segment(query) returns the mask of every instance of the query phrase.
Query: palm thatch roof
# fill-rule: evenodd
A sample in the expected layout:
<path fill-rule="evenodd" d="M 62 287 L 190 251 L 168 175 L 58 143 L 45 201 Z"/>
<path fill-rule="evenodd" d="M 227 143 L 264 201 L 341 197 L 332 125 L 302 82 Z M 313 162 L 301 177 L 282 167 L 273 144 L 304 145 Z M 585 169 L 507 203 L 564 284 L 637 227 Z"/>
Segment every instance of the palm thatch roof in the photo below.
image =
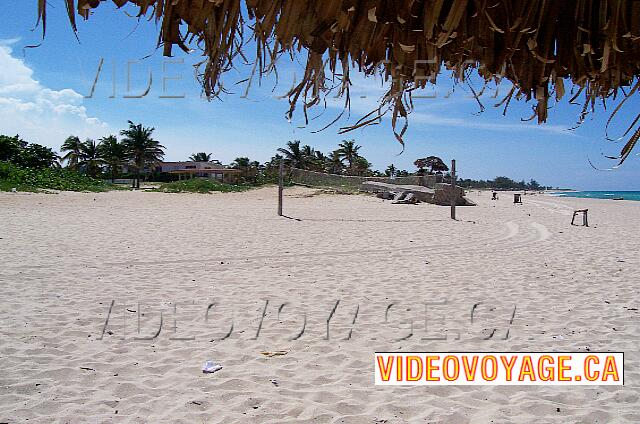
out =
<path fill-rule="evenodd" d="M 269 0 L 112 0 L 119 7 L 131 3 L 139 8 L 139 16 L 154 16 L 160 24 L 160 39 L 165 55 L 171 55 L 174 45 L 186 51 L 195 45 L 203 50 L 207 59 L 201 64 L 201 81 L 207 96 L 217 96 L 223 89 L 221 75 L 239 61 L 254 64 L 254 74 L 261 75 L 275 71 L 275 64 L 282 55 L 306 55 L 306 68 L 302 80 L 288 92 L 291 114 L 299 103 L 305 110 L 321 103 L 324 95 L 333 90 L 345 98 L 345 106 L 349 105 L 349 72 L 354 68 L 367 75 L 380 74 L 389 84 L 389 90 L 377 109 L 344 131 L 376 122 L 386 113 L 390 112 L 395 135 L 401 141 L 406 128 L 406 118 L 412 108 L 411 93 L 433 82 L 443 69 L 453 70 L 458 81 L 466 82 L 473 69 L 487 82 L 508 79 L 514 87 L 498 105 L 507 107 L 512 98 L 535 100 L 534 117 L 540 122 L 546 122 L 549 99 L 561 99 L 565 94 L 564 79 L 572 80 L 571 100 L 583 102 L 582 118 L 594 108 L 597 100 L 617 96 L 621 89 L 625 99 L 638 91 L 640 70 L 640 0 Z M 71 24 L 76 31 L 75 12 L 87 19 L 100 0 L 65 0 Z M 635 121 L 626 132 L 633 134 L 620 157 L 624 161 L 640 134 Z M 39 18 L 45 24 L 47 0 L 38 0 Z M 404 125 L 398 125 L 398 119 L 404 119 Z"/>

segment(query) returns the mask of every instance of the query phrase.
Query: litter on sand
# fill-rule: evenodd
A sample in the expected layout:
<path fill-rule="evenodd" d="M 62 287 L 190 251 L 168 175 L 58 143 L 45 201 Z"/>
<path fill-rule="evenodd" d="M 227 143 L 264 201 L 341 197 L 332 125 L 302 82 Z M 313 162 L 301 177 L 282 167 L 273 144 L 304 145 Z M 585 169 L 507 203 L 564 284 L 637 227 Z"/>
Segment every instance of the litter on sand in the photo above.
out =
<path fill-rule="evenodd" d="M 202 369 L 203 373 L 211 374 L 216 372 L 222 369 L 223 367 L 219 364 L 214 363 L 216 362 L 210 361 L 206 361 Z"/>
<path fill-rule="evenodd" d="M 261 352 L 261 354 L 268 357 L 283 356 L 289 353 L 289 351 L 279 350 L 281 351 L 277 351 L 271 352 L 265 351 Z"/>

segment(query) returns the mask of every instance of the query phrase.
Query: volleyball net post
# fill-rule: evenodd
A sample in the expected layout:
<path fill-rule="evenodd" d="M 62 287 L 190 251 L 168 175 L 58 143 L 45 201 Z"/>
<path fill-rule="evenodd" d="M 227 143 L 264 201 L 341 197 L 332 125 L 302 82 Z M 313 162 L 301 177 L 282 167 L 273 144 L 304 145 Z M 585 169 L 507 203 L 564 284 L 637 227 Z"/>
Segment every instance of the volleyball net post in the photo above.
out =
<path fill-rule="evenodd" d="M 284 160 L 281 159 L 279 165 L 278 189 L 278 216 L 283 216 L 283 201 L 284 179 Z"/>

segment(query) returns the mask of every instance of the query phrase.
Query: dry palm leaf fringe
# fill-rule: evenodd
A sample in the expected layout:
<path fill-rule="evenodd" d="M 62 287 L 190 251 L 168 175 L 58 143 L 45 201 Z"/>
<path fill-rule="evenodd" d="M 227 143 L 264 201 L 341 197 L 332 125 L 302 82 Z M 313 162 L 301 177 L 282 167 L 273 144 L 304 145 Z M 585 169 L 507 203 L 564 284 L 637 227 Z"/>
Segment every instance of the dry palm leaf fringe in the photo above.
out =
<path fill-rule="evenodd" d="M 161 24 L 160 39 L 165 55 L 171 55 L 174 44 L 186 51 L 195 43 L 206 55 L 199 77 L 207 96 L 214 97 L 224 90 L 220 77 L 238 61 L 254 62 L 255 74 L 261 76 L 276 71 L 275 64 L 282 55 L 306 54 L 306 68 L 302 81 L 288 92 L 290 117 L 301 101 L 306 119 L 308 109 L 321 103 L 323 97 L 337 86 L 338 94 L 345 97 L 345 108 L 349 105 L 349 70 L 352 66 L 367 75 L 378 75 L 391 84 L 378 109 L 342 132 L 379 122 L 383 115 L 390 113 L 396 138 L 401 142 L 412 107 L 412 92 L 433 82 L 444 66 L 463 81 L 468 70 L 475 69 L 486 82 L 507 78 L 514 87 L 498 105 L 507 108 L 512 98 L 537 101 L 531 118 L 546 122 L 549 98 L 553 94 L 557 102 L 565 95 L 564 79 L 569 79 L 578 90 L 572 101 L 583 95 L 583 108 L 578 124 L 595 108 L 595 100 L 616 97 L 622 88 L 633 86 L 623 102 L 637 92 L 637 79 L 640 73 L 640 0 L 307 0 L 112 0 L 119 8 L 129 3 L 139 7 L 138 16 L 153 16 Z M 72 28 L 76 31 L 75 11 L 87 20 L 100 0 L 60 0 L 65 3 Z M 636 129 L 617 159 L 625 161 L 640 136 L 640 129 Z M 38 21 L 46 29 L 47 1 L 38 0 Z M 639 121 L 637 117 L 624 135 L 629 134 Z M 248 48 L 255 49 L 254 57 L 248 61 Z"/>

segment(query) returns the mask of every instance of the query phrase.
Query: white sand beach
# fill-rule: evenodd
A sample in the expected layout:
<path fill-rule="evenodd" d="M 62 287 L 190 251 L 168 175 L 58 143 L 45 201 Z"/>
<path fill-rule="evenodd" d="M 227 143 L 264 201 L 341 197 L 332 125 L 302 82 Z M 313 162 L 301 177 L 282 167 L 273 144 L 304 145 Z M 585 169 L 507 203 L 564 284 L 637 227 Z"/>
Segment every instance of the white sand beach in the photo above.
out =
<path fill-rule="evenodd" d="M 371 196 L 319 194 L 312 189 L 287 188 L 283 219 L 276 216 L 276 187 L 238 193 L 204 195 L 136 192 L 33 194 L 0 192 L 0 423 L 34 423 L 248 423 L 640 423 L 640 254 L 640 203 L 527 195 L 519 206 L 505 193 L 494 203 L 489 192 L 474 192 L 469 195 L 479 206 L 458 208 L 458 221 L 449 220 L 449 208 L 430 205 L 394 205 Z M 374 387 L 373 354 L 377 351 L 581 351 L 625 352 L 625 386 L 519 387 Z M 589 208 L 590 228 L 569 225 L 573 209 Z M 214 374 L 202 374 L 202 365 L 210 359 L 224 367 Z M 468 317 L 475 304 L 477 312 L 473 325 Z"/>

